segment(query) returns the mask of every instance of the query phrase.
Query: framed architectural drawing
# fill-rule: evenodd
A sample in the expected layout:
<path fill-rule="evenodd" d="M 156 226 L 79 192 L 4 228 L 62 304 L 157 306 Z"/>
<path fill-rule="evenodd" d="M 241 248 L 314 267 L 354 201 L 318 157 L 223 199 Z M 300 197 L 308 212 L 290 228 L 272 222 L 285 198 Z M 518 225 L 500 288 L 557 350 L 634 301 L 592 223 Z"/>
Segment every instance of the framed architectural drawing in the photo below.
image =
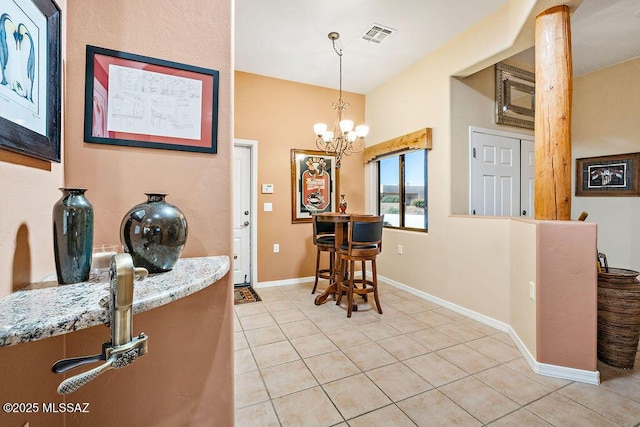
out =
<path fill-rule="evenodd" d="M 209 153 L 217 153 L 217 131 L 219 75 L 218 71 L 87 45 L 86 54 L 85 114 L 84 132 L 85 142 Z"/>

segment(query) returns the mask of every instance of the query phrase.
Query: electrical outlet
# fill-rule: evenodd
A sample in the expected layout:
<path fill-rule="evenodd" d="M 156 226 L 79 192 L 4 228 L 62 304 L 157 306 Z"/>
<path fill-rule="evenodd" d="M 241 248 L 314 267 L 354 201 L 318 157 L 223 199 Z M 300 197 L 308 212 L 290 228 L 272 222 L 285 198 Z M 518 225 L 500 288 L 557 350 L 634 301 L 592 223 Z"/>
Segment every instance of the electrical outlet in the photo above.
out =
<path fill-rule="evenodd" d="M 279 253 L 279 244 L 274 244 L 273 247 L 273 252 L 275 253 Z"/>
<path fill-rule="evenodd" d="M 401 255 L 403 254 L 403 246 L 401 245 L 397 245 L 397 253 Z"/>
<path fill-rule="evenodd" d="M 535 301 L 536 297 L 536 293 L 535 284 L 533 281 L 530 281 L 529 284 L 529 295 L 531 300 Z"/>

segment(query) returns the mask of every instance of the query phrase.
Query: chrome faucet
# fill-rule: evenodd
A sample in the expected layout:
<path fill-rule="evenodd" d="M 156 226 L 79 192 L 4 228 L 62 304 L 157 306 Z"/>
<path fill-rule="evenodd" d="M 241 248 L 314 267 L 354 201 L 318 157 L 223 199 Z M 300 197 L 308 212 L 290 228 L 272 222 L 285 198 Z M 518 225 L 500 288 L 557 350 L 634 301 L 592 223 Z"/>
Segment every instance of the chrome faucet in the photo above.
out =
<path fill-rule="evenodd" d="M 63 373 L 69 370 L 90 363 L 102 360 L 106 362 L 94 368 L 77 375 L 68 378 L 61 382 L 57 390 L 59 394 L 70 394 L 108 370 L 121 368 L 129 365 L 148 351 L 147 336 L 142 332 L 136 337 L 132 338 L 133 322 L 133 298 L 134 276 L 142 279 L 148 275 L 148 271 L 143 268 L 135 268 L 131 256 L 125 253 L 115 254 L 112 259 L 110 269 L 110 296 L 106 302 L 109 306 L 110 319 L 111 341 L 103 344 L 101 353 L 95 355 L 62 359 L 56 362 L 51 369 L 56 373 Z"/>

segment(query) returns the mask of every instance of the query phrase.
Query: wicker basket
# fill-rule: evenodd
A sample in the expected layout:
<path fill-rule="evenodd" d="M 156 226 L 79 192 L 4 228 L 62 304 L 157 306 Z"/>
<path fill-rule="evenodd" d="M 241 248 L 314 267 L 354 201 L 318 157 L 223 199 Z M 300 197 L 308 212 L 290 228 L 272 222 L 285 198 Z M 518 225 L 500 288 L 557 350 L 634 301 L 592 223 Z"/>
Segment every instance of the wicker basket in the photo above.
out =
<path fill-rule="evenodd" d="M 636 271 L 609 267 L 608 272 L 598 272 L 598 326 L 597 349 L 598 359 L 607 364 L 618 368 L 633 369 L 640 335 L 640 283 L 636 278 L 640 273 Z"/>

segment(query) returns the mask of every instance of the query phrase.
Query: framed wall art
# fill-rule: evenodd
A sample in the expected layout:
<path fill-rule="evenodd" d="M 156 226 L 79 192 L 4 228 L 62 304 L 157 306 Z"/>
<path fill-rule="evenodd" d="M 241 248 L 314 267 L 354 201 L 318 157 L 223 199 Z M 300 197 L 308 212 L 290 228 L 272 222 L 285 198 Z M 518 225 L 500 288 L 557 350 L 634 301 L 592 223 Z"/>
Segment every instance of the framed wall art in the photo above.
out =
<path fill-rule="evenodd" d="M 60 162 L 61 107 L 61 95 L 60 10 L 52 0 L 7 0 L 0 3 L 0 147 L 9 150 L 44 160 Z"/>
<path fill-rule="evenodd" d="M 640 153 L 625 154 L 595 157 L 576 159 L 576 196 L 606 196 L 610 197 L 619 196 L 639 196 Z"/>
<path fill-rule="evenodd" d="M 333 212 L 337 211 L 336 196 L 339 189 L 339 171 L 336 167 L 336 156 L 328 155 L 322 151 L 299 150 L 293 149 L 291 153 L 292 210 L 292 223 L 299 223 L 312 222 L 312 213 L 327 212 Z"/>
<path fill-rule="evenodd" d="M 534 73 L 501 63 L 495 64 L 496 78 L 495 86 L 496 96 L 496 123 L 530 129 L 534 129 L 535 111 L 535 77 Z"/>
<path fill-rule="evenodd" d="M 210 153 L 217 153 L 218 100 L 219 76 L 218 71 L 87 45 L 86 52 L 85 115 L 84 136 L 85 142 L 140 147 Z"/>

